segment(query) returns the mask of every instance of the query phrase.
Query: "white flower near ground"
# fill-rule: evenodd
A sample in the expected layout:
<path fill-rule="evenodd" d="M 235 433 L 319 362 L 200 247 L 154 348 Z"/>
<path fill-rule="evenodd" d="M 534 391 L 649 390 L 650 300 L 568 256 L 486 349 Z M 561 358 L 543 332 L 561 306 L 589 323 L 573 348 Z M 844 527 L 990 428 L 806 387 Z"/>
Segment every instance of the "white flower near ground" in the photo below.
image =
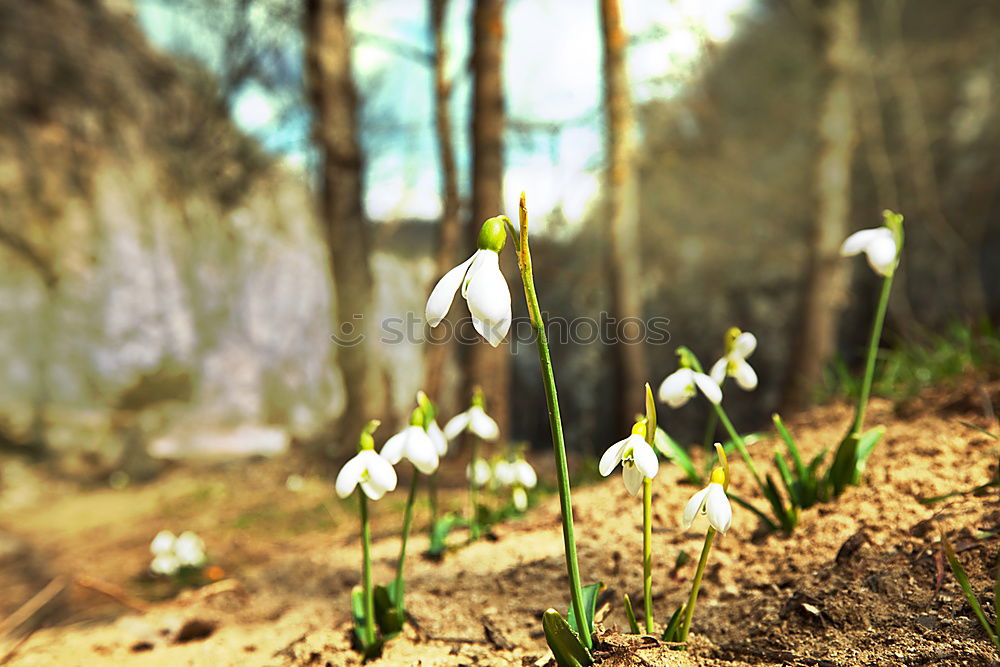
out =
<path fill-rule="evenodd" d="M 500 436 L 500 431 L 496 421 L 489 416 L 480 405 L 474 405 L 467 410 L 455 416 L 447 422 L 444 428 L 444 434 L 449 440 L 453 439 L 466 429 L 484 440 L 494 441 Z"/>
<path fill-rule="evenodd" d="M 507 283 L 499 267 L 499 254 L 492 249 L 479 249 L 466 261 L 447 272 L 433 288 L 425 307 L 425 317 L 429 326 L 435 327 L 445 318 L 460 286 L 462 296 L 466 299 L 476 331 L 494 347 L 498 346 L 507 334 L 511 324 L 511 297 Z"/>
<path fill-rule="evenodd" d="M 732 520 L 732 509 L 724 487 L 725 475 L 720 467 L 712 472 L 711 482 L 707 486 L 694 494 L 688 502 L 683 512 L 683 524 L 685 530 L 689 529 L 698 514 L 707 515 L 710 525 L 723 535 L 730 528 Z"/>
<path fill-rule="evenodd" d="M 719 404 L 722 399 L 722 391 L 717 382 L 707 375 L 688 368 L 682 368 L 665 377 L 658 390 L 659 401 L 667 403 L 672 408 L 682 407 L 692 397 L 700 390 L 707 399 L 714 404 Z"/>
<path fill-rule="evenodd" d="M 735 336 L 725 355 L 712 366 L 709 375 L 714 382 L 721 387 L 726 376 L 733 377 L 741 388 L 748 391 L 755 389 L 758 383 L 757 374 L 746 360 L 755 350 L 757 343 L 756 337 L 752 333 L 742 332 Z"/>
<path fill-rule="evenodd" d="M 498 460 L 493 467 L 493 478 L 498 485 L 503 486 L 512 486 L 516 480 L 516 473 L 513 464 L 506 460 Z"/>
<path fill-rule="evenodd" d="M 884 277 L 891 275 L 897 263 L 898 248 L 895 234 L 887 226 L 861 230 L 850 235 L 843 243 L 840 249 L 841 256 L 848 257 L 864 252 L 872 269 L 878 274 Z"/>
<path fill-rule="evenodd" d="M 635 497 L 642 486 L 644 478 L 654 478 L 658 471 L 658 459 L 656 454 L 641 434 L 633 433 L 626 438 L 614 444 L 606 450 L 599 463 L 599 473 L 607 478 L 620 462 L 622 464 L 624 485 L 629 493 Z"/>
<path fill-rule="evenodd" d="M 492 469 L 488 461 L 482 458 L 478 458 L 467 466 L 466 471 L 467 479 L 477 487 L 484 487 L 489 483 L 493 475 Z"/>
<path fill-rule="evenodd" d="M 350 495 L 359 484 L 366 495 L 371 499 L 377 501 L 387 492 L 396 489 L 397 476 L 390 462 L 371 449 L 362 449 L 342 467 L 336 479 L 335 488 L 339 497 L 344 498 Z"/>
<path fill-rule="evenodd" d="M 512 492 L 512 500 L 515 507 L 518 511 L 522 512 L 526 510 L 528 506 L 528 498 L 527 493 L 524 488 L 520 486 L 516 486 Z"/>
<path fill-rule="evenodd" d="M 537 475 L 533 467 L 524 458 L 516 460 L 512 465 L 514 470 L 515 483 L 527 489 L 534 488 L 537 484 Z"/>
<path fill-rule="evenodd" d="M 207 560 L 204 541 L 197 535 L 190 531 L 185 531 L 178 537 L 169 531 L 165 530 L 159 532 L 154 538 L 150 546 L 150 550 L 154 557 L 149 568 L 154 572 L 168 576 L 176 574 L 182 567 L 203 567 Z"/>
<path fill-rule="evenodd" d="M 387 440 L 380 453 L 383 458 L 394 465 L 404 457 L 411 461 L 418 471 L 426 475 L 433 473 L 439 465 L 438 448 L 423 427 L 418 425 L 410 425 Z"/>

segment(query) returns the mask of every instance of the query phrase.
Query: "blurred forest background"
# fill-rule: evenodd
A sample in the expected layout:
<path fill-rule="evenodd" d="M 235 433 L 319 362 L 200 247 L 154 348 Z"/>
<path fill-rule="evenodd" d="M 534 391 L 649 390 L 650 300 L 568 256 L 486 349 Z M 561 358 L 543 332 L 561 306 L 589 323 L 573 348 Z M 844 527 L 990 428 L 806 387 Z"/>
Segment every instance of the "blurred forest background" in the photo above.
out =
<path fill-rule="evenodd" d="M 879 282 L 863 261 L 838 258 L 839 244 L 852 230 L 880 225 L 883 207 L 906 215 L 906 246 L 889 313 L 887 345 L 927 345 L 957 323 L 975 332 L 1000 314 L 1000 3 L 975 0 L 717 0 L 596 0 L 592 3 L 520 0 L 2 0 L 0 15 L 0 448 L 102 479 L 117 470 L 136 480 L 156 473 L 161 458 L 241 452 L 275 453 L 295 442 L 339 458 L 354 448 L 360 423 L 381 416 L 384 436 L 406 417 L 421 386 L 440 402 L 444 419 L 464 408 L 471 385 L 484 385 L 490 410 L 510 438 L 546 444 L 548 427 L 533 344 L 430 344 L 419 320 L 409 341 L 380 342 L 392 319 L 421 314 L 433 281 L 472 252 L 480 221 L 501 212 L 514 216 L 520 190 L 527 192 L 541 305 L 551 318 L 670 318 L 668 345 L 555 344 L 553 354 L 569 444 L 591 454 L 621 436 L 641 402 L 642 382 L 657 383 L 676 367 L 674 348 L 688 344 L 708 365 L 721 354 L 725 329 L 737 325 L 761 340 L 751 360 L 762 381 L 756 393 L 728 390 L 740 429 L 761 427 L 773 408 L 805 406 L 836 384 L 835 367 L 855 369 L 867 336 Z M 699 439 L 705 414 L 697 408 L 663 415 L 662 423 L 680 439 Z M 526 315 L 512 253 L 505 253 L 516 318 Z M 337 345 L 330 336 L 355 329 L 368 334 L 358 345 Z M 469 317 L 464 304 L 455 304 L 451 318 Z"/>

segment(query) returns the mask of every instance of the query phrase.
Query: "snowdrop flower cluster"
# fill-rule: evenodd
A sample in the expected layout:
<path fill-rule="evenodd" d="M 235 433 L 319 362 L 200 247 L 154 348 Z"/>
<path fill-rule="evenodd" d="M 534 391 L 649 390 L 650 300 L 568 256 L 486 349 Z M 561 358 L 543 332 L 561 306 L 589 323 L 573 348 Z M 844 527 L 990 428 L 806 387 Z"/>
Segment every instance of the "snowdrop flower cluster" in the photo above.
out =
<path fill-rule="evenodd" d="M 658 471 L 658 458 L 654 450 L 646 441 L 646 424 L 638 421 L 633 427 L 632 432 L 628 437 L 615 443 L 605 451 L 599 463 L 599 471 L 601 475 L 607 477 L 621 462 L 622 466 L 623 481 L 627 490 L 631 495 L 636 496 L 642 487 L 643 480 L 647 478 L 653 479 Z"/>
<path fill-rule="evenodd" d="M 741 388 L 747 391 L 751 391 L 757 387 L 758 381 L 757 374 L 746 360 L 755 350 L 757 343 L 756 337 L 752 333 L 740 331 L 737 327 L 733 327 L 727 332 L 725 354 L 712 366 L 709 376 L 720 388 L 727 376 L 733 377 Z"/>
<path fill-rule="evenodd" d="M 154 557 L 149 568 L 155 573 L 170 576 L 175 574 L 183 567 L 200 568 L 206 564 L 207 560 L 204 541 L 197 535 L 190 531 L 183 531 L 179 537 L 167 530 L 162 530 L 155 536 L 150 546 L 150 551 Z"/>
<path fill-rule="evenodd" d="M 466 299 L 476 331 L 494 347 L 498 346 L 507 334 L 511 324 L 511 298 L 507 283 L 499 267 L 499 253 L 506 243 L 506 232 L 502 218 L 496 217 L 486 221 L 480 231 L 476 252 L 464 262 L 447 272 L 434 287 L 425 306 L 425 317 L 429 326 L 436 327 L 447 315 L 456 292 L 461 288 L 462 297 Z"/>
<path fill-rule="evenodd" d="M 524 511 L 528 504 L 527 490 L 534 488 L 537 484 L 537 475 L 533 467 L 520 455 L 515 461 L 501 460 L 495 464 L 493 476 L 498 485 L 512 487 L 512 498 L 515 508 L 520 511 Z"/>

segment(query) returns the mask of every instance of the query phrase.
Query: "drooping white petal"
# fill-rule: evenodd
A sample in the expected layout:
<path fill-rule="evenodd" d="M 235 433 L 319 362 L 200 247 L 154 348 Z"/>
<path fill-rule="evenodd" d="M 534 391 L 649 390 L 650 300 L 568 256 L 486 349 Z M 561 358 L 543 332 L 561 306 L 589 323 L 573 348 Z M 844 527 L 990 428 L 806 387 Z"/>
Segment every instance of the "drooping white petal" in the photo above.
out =
<path fill-rule="evenodd" d="M 636 496 L 641 488 L 645 475 L 630 461 L 626 461 L 623 465 L 623 480 L 626 488 L 630 495 Z"/>
<path fill-rule="evenodd" d="M 723 357 L 714 363 L 710 370 L 709 375 L 716 383 L 720 385 L 724 382 L 728 366 L 729 359 L 727 357 Z"/>
<path fill-rule="evenodd" d="M 722 393 L 718 383 L 717 383 L 710 377 L 702 373 L 692 372 L 693 381 L 709 401 L 715 404 L 721 403 L 722 399 Z"/>
<path fill-rule="evenodd" d="M 425 318 L 431 327 L 437 326 L 446 316 L 454 299 L 455 294 L 461 285 L 469 267 L 476 255 L 474 254 L 468 260 L 450 270 L 437 282 L 430 295 L 425 307 Z"/>
<path fill-rule="evenodd" d="M 405 430 L 406 437 L 404 454 L 422 474 L 431 474 L 437 469 L 439 461 L 435 445 L 428 435 L 421 426 L 412 425 Z"/>
<path fill-rule="evenodd" d="M 172 552 L 158 555 L 153 559 L 150 568 L 153 572 L 164 575 L 172 575 L 176 573 L 181 564 L 178 558 Z"/>
<path fill-rule="evenodd" d="M 359 454 L 353 457 L 348 461 L 344 465 L 339 472 L 335 484 L 335 489 L 338 496 L 342 498 L 349 496 L 360 481 L 365 468 L 365 459 L 360 455 L 364 452 L 359 452 Z"/>
<path fill-rule="evenodd" d="M 484 250 L 480 249 L 475 252 L 471 258 L 471 263 L 466 274 L 461 287 L 461 294 L 463 298 L 467 297 L 469 285 L 474 275 L 483 267 L 483 263 L 486 258 L 484 256 Z"/>
<path fill-rule="evenodd" d="M 840 249 L 840 254 L 845 257 L 856 255 L 865 250 L 871 242 L 878 238 L 887 234 L 891 237 L 891 231 L 884 227 L 880 227 L 861 230 L 850 235 L 843 243 Z"/>
<path fill-rule="evenodd" d="M 717 483 L 710 483 L 707 489 L 707 497 L 705 503 L 705 509 L 710 525 L 719 532 L 724 534 L 730 528 L 732 520 L 732 511 L 730 503 L 722 485 Z"/>
<path fill-rule="evenodd" d="M 373 500 L 379 500 L 386 492 L 394 490 L 397 484 L 397 476 L 394 469 L 388 460 L 370 450 L 359 452 L 359 456 L 364 455 L 364 464 L 367 472 L 366 479 L 361 480 L 361 486 L 366 495 Z"/>
<path fill-rule="evenodd" d="M 753 333 L 747 332 L 743 332 L 733 341 L 732 355 L 744 359 L 753 353 L 757 344 L 757 340 Z"/>
<path fill-rule="evenodd" d="M 680 369 L 667 376 L 661 384 L 658 391 L 659 401 L 667 403 L 670 407 L 677 408 L 685 404 L 694 394 L 694 390 L 692 377 L 693 373 L 690 369 Z"/>
<path fill-rule="evenodd" d="M 492 475 L 492 469 L 489 463 L 484 459 L 478 458 L 467 466 L 466 473 L 469 480 L 475 485 L 479 487 L 485 486 L 489 481 Z"/>
<path fill-rule="evenodd" d="M 154 555 L 158 555 L 172 552 L 176 538 L 174 534 L 168 530 L 161 530 L 153 539 L 150 546 L 150 552 Z"/>
<path fill-rule="evenodd" d="M 891 235 L 883 236 L 873 240 L 872 242 L 868 244 L 865 250 L 869 264 L 879 275 L 886 276 L 892 272 L 895 266 L 897 251 L 895 240 Z"/>
<path fill-rule="evenodd" d="M 181 565 L 186 566 L 198 567 L 204 564 L 206 559 L 204 551 L 205 547 L 203 540 L 197 535 L 190 531 L 184 531 L 177 539 L 174 545 L 174 552 Z"/>
<path fill-rule="evenodd" d="M 468 426 L 470 418 L 469 410 L 466 411 L 455 416 L 447 422 L 444 428 L 444 435 L 450 440 L 456 437 Z"/>
<path fill-rule="evenodd" d="M 496 440 L 500 434 L 499 428 L 495 420 L 494 420 L 486 414 L 482 407 L 476 405 L 469 409 L 469 430 L 480 438 L 490 441 Z"/>
<path fill-rule="evenodd" d="M 733 363 L 733 376 L 740 387 L 745 390 L 750 391 L 756 388 L 758 381 L 757 374 L 747 361 L 743 359 L 736 359 Z"/>
<path fill-rule="evenodd" d="M 537 474 L 531 465 L 526 460 L 519 460 L 514 463 L 516 481 L 526 488 L 534 488 L 537 484 Z"/>
<path fill-rule="evenodd" d="M 523 512 L 528 507 L 528 497 L 523 487 L 515 487 L 512 492 L 512 498 L 515 508 L 519 511 Z"/>
<path fill-rule="evenodd" d="M 493 251 L 482 251 L 477 260 L 474 275 L 471 268 L 465 296 L 472 316 L 475 329 L 494 347 L 498 346 L 507 334 L 511 324 L 511 297 L 506 281 L 499 267 L 499 256 Z"/>
<path fill-rule="evenodd" d="M 706 487 L 694 494 L 687 503 L 683 512 L 683 525 L 685 530 L 690 528 L 694 520 L 703 508 L 710 488 Z"/>
<path fill-rule="evenodd" d="M 602 476 L 608 476 L 621 461 L 625 450 L 628 444 L 628 437 L 610 446 L 602 456 L 599 463 L 599 471 Z"/>
<path fill-rule="evenodd" d="M 494 479 L 502 486 L 510 486 L 516 481 L 516 474 L 512 464 L 507 461 L 501 460 L 496 463 L 493 470 Z"/>
<path fill-rule="evenodd" d="M 406 448 L 408 436 L 408 428 L 390 437 L 383 446 L 380 455 L 386 459 L 390 463 L 394 465 L 398 463 L 406 452 Z"/>
<path fill-rule="evenodd" d="M 652 447 L 639 436 L 633 436 L 640 441 L 633 440 L 633 460 L 636 467 L 645 477 L 653 479 L 658 471 L 658 459 L 656 454 Z"/>
<path fill-rule="evenodd" d="M 427 434 L 435 445 L 435 449 L 438 455 L 442 457 L 447 453 L 448 447 L 448 440 L 444 433 L 438 425 L 436 421 L 432 421 L 428 427 Z"/>

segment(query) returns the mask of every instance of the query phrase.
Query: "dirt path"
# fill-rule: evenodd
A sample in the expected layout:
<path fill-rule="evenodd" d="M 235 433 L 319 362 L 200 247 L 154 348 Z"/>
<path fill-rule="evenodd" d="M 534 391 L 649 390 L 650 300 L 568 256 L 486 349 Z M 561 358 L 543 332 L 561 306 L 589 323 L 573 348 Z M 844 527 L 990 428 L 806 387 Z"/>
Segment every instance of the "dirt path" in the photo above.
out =
<path fill-rule="evenodd" d="M 997 442 L 957 422 L 961 420 L 988 427 L 967 392 L 952 390 L 925 397 L 894 413 L 889 402 L 875 401 L 868 421 L 888 425 L 888 434 L 869 463 L 866 486 L 848 490 L 839 502 L 806 510 L 793 536 L 762 535 L 754 515 L 736 506 L 733 527 L 713 551 L 694 623 L 691 650 L 679 654 L 653 641 L 609 632 L 627 627 L 620 606 L 622 592 L 641 599 L 641 504 L 627 495 L 618 477 L 575 490 L 574 501 L 583 578 L 607 585 L 603 665 L 988 665 L 997 659 L 941 558 L 937 530 L 948 532 L 984 603 L 989 599 L 999 538 L 980 536 L 996 530 L 1000 515 L 995 488 L 982 497 L 960 496 L 927 508 L 916 499 L 981 485 L 995 474 Z M 331 500 L 332 486 L 291 459 L 245 465 L 175 469 L 153 484 L 135 489 L 77 491 L 4 513 L 0 528 L 22 539 L 38 558 L 34 591 L 60 573 L 71 583 L 51 606 L 50 626 L 0 644 L 0 658 L 9 653 L 11 665 L 360 665 L 348 642 L 350 588 L 359 581 L 357 526 L 351 504 Z M 408 607 L 414 621 L 374 665 L 534 665 L 547 654 L 539 619 L 546 607 L 567 608 L 557 498 L 548 494 L 525 518 L 498 526 L 496 538 L 453 550 L 440 564 L 415 557 L 408 562 Z M 693 491 L 675 467 L 665 466 L 654 483 L 654 597 L 658 621 L 664 621 L 685 596 L 704 532 L 680 530 L 680 510 Z M 220 582 L 157 603 L 168 592 L 138 577 L 148 564 L 148 540 L 161 528 L 200 532 L 224 575 Z M 390 580 L 399 543 L 396 533 L 405 493 L 398 491 L 377 505 L 374 520 L 375 580 Z M 807 455 L 837 440 L 851 417 L 845 407 L 825 407 L 792 420 L 790 426 Z M 23 558 L 0 569 L 0 614 L 8 614 L 27 597 Z M 125 601 L 150 604 L 142 614 L 99 592 L 70 582 L 83 576 L 120 589 Z M 733 462 L 733 490 L 756 499 L 739 462 Z M 760 464 L 769 459 L 775 443 L 766 439 L 751 448 Z M 284 486 L 290 472 L 304 475 L 306 485 L 296 493 Z M 682 548 L 693 558 L 672 577 L 669 570 Z M 417 531 L 410 553 L 424 551 L 427 537 Z M 445 500 L 460 505 L 463 496 L 457 488 Z M 1000 402 L 1000 386 L 990 387 L 995 402 Z"/>

